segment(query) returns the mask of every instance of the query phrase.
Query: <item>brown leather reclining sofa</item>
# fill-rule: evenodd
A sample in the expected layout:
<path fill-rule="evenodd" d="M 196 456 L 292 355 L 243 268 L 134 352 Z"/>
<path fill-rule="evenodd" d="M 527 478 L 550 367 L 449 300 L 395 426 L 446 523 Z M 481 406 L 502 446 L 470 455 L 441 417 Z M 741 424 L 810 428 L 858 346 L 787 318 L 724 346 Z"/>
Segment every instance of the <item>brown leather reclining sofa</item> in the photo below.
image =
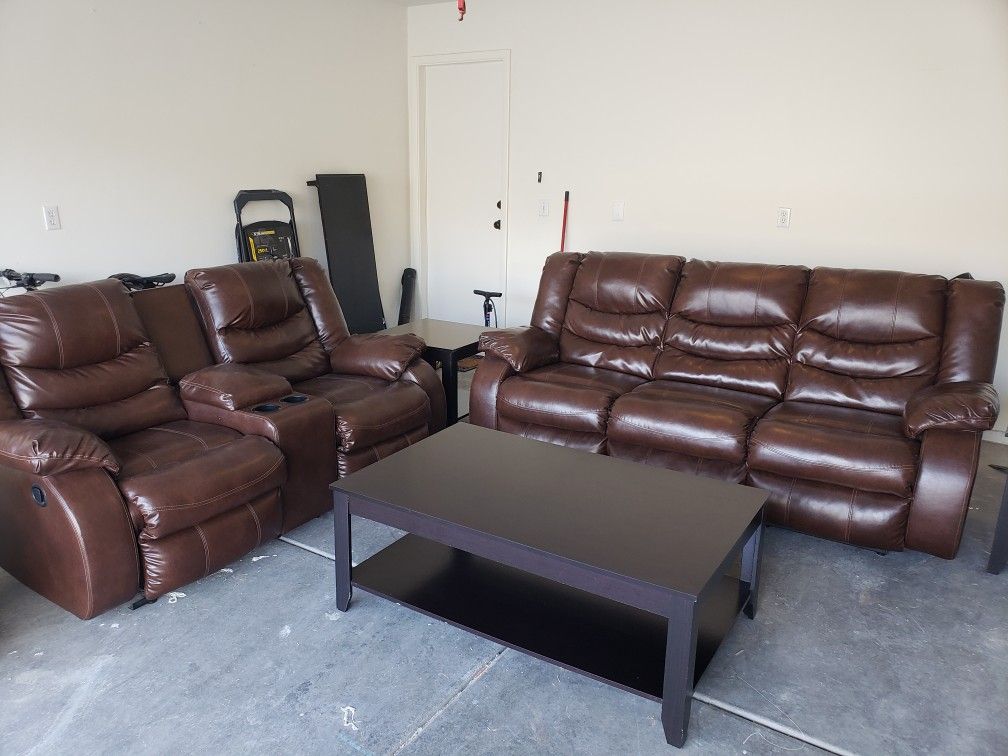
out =
<path fill-rule="evenodd" d="M 700 261 L 665 255 L 590 253 L 553 255 L 546 260 L 530 327 L 486 332 L 480 342 L 487 355 L 475 374 L 471 395 L 471 421 L 482 426 L 612 456 L 756 486 L 770 492 L 767 521 L 827 538 L 881 550 L 913 549 L 952 559 L 957 552 L 975 474 L 982 431 L 992 427 L 999 409 L 992 383 L 1005 297 L 1000 283 L 909 273 Z"/>
<path fill-rule="evenodd" d="M 261 544 L 323 513 L 330 506 L 329 483 L 444 426 L 444 393 L 433 369 L 419 358 L 425 344 L 415 336 L 350 335 L 326 275 L 312 259 L 225 266 L 189 272 L 186 284 L 141 292 L 131 298 L 117 280 L 105 280 L 0 299 L 0 566 L 27 585 L 81 618 L 90 618 L 133 597 L 140 589 L 148 601 L 215 571 Z"/>

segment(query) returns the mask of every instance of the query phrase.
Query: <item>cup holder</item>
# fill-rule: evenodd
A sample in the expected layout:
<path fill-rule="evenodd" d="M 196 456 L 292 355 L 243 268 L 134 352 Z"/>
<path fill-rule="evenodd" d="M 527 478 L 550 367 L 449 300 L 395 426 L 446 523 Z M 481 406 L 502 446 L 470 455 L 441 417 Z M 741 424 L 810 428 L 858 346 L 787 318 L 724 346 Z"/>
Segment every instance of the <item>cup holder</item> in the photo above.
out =
<path fill-rule="evenodd" d="M 281 409 L 280 405 L 275 403 L 265 403 L 253 407 L 253 411 L 261 413 L 268 413 L 277 411 Z"/>
<path fill-rule="evenodd" d="M 294 394 L 282 398 L 281 401 L 288 404 L 298 404 L 306 402 L 309 398 L 305 395 Z"/>

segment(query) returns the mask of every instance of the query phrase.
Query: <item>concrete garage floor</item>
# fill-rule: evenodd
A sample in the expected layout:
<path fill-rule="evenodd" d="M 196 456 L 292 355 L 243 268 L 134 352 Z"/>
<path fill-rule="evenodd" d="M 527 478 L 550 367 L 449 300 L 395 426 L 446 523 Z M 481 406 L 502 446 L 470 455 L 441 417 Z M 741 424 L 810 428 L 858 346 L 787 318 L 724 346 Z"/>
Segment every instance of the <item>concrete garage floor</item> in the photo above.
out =
<path fill-rule="evenodd" d="M 0 572 L 0 753 L 268 753 L 675 753 L 663 742 L 658 705 L 509 650 L 360 591 L 346 615 L 334 610 L 332 562 L 322 556 L 276 540 L 216 574 L 135 612 L 123 606 L 87 623 L 70 616 Z M 754 622 L 741 617 L 700 684 L 685 753 L 815 753 L 818 749 L 723 709 L 741 710 L 746 717 L 781 725 L 834 748 L 859 753 L 1008 753 L 1008 572 L 996 577 L 983 573 L 1003 478 L 986 464 L 1008 462 L 1008 447 L 986 443 L 960 555 L 953 563 L 909 552 L 884 556 L 777 529 L 768 530 L 760 612 Z M 354 521 L 355 560 L 361 560 L 398 537 L 396 532 L 373 523 Z M 300 542 L 331 554 L 332 516 L 325 516 L 291 534 Z"/>

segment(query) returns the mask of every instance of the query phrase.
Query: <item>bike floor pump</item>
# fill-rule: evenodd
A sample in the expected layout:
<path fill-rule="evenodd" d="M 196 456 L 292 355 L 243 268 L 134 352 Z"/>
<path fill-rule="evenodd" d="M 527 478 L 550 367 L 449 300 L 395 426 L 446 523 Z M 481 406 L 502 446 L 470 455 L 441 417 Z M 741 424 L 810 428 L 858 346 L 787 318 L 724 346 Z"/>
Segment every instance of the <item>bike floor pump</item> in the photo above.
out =
<path fill-rule="evenodd" d="M 483 307 L 484 321 L 484 325 L 489 328 L 490 326 L 490 319 L 491 313 L 493 313 L 494 327 L 498 327 L 496 308 L 492 298 L 501 298 L 502 292 L 494 292 L 482 290 L 474 290 L 474 294 L 484 297 Z"/>

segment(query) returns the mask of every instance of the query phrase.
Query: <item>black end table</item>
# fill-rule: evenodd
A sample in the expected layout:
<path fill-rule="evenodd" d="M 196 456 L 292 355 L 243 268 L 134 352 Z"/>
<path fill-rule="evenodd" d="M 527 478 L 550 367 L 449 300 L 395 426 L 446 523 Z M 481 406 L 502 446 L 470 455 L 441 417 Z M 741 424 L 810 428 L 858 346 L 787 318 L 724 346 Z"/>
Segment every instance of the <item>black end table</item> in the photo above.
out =
<path fill-rule="evenodd" d="M 679 746 L 685 743 L 693 688 L 742 610 L 751 618 L 756 610 L 765 491 L 569 449 L 465 424 L 458 424 L 332 484 L 334 502 L 337 608 L 346 612 L 355 586 L 510 647 L 662 703 L 661 718 L 668 743 Z M 355 567 L 351 567 L 351 514 L 406 530 L 411 533 Z"/>
<path fill-rule="evenodd" d="M 479 336 L 488 329 L 484 326 L 478 326 L 447 321 L 428 319 L 424 319 L 387 329 L 382 333 L 395 334 L 412 333 L 424 340 L 427 345 L 424 357 L 432 366 L 437 362 L 441 363 L 441 375 L 446 397 L 446 423 L 449 427 L 458 421 L 458 361 L 475 355 L 478 351 Z"/>
<path fill-rule="evenodd" d="M 1008 562 L 1008 480 L 1006 480 L 1003 490 L 999 512 L 995 527 L 995 532 L 987 567 L 987 572 L 998 575 Z M 992 468 L 1003 473 L 1008 473 L 1008 467 L 997 465 L 991 465 Z"/>

